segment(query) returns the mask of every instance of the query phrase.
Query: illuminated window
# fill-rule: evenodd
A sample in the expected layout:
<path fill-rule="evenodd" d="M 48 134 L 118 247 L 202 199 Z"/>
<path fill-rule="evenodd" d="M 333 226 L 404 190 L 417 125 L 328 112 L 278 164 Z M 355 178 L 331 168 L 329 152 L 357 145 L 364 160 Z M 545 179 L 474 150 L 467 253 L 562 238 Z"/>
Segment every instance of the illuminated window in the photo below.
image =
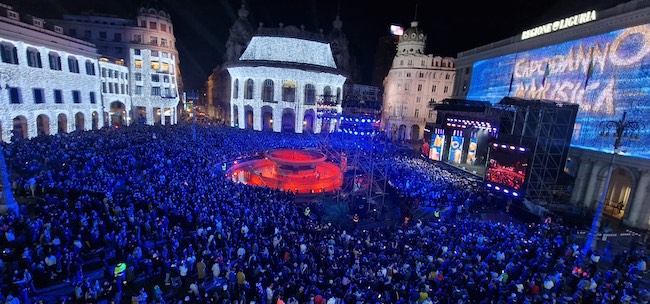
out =
<path fill-rule="evenodd" d="M 262 101 L 273 101 L 274 95 L 274 84 L 272 80 L 270 79 L 266 79 L 263 84 L 262 99 Z"/>
<path fill-rule="evenodd" d="M 254 82 L 252 79 L 248 79 L 246 82 L 246 86 L 245 90 L 244 99 L 253 99 L 254 89 Z"/>
<path fill-rule="evenodd" d="M 61 59 L 59 55 L 56 53 L 52 52 L 48 54 L 49 59 L 50 69 L 55 70 L 61 70 Z"/>
<path fill-rule="evenodd" d="M 135 60 L 134 64 L 135 66 L 135 68 L 137 68 L 141 69 L 143 66 L 142 60 Z"/>
<path fill-rule="evenodd" d="M 27 51 L 26 51 L 28 66 L 32 67 L 41 68 L 42 68 L 42 64 L 40 56 L 40 53 L 35 49 L 31 48 L 27 48 Z"/>
<path fill-rule="evenodd" d="M 237 99 L 239 94 L 239 83 L 238 79 L 235 79 L 233 83 L 233 95 L 232 95 L 234 99 Z"/>
<path fill-rule="evenodd" d="M 165 62 L 163 62 L 162 65 L 162 71 L 165 72 L 169 72 L 169 64 Z"/>
<path fill-rule="evenodd" d="M 287 81 L 283 84 L 282 93 L 282 100 L 285 101 L 291 102 L 295 102 L 295 90 L 296 86 L 295 82 L 291 81 Z"/>
<path fill-rule="evenodd" d="M 68 56 L 68 63 L 69 71 L 73 73 L 79 73 L 79 67 L 78 60 L 74 57 L 70 56 L 69 58 Z"/>
<path fill-rule="evenodd" d="M 41 104 L 45 102 L 44 93 L 44 89 L 40 88 L 34 88 L 33 91 L 33 95 L 34 103 L 39 104 Z"/>
<path fill-rule="evenodd" d="M 151 61 L 151 69 L 156 71 L 160 70 L 160 63 L 157 61 Z"/>
<path fill-rule="evenodd" d="M 312 84 L 306 84 L 304 88 L 304 103 L 307 105 L 315 105 L 316 100 L 315 99 L 315 91 L 316 93 L 315 86 Z"/>

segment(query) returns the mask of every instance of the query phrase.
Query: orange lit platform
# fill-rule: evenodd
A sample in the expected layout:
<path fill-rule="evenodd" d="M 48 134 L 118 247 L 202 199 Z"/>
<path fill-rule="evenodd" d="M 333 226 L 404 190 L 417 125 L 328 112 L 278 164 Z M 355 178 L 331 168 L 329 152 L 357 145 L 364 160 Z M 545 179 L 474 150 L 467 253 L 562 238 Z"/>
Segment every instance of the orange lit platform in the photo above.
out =
<path fill-rule="evenodd" d="M 337 165 L 327 161 L 327 156 L 318 151 L 294 149 L 280 149 L 264 152 L 264 158 L 239 161 L 226 172 L 227 176 L 234 181 L 257 186 L 262 186 L 289 191 L 299 194 L 324 193 L 336 191 L 341 189 L 343 177 L 342 171 Z"/>

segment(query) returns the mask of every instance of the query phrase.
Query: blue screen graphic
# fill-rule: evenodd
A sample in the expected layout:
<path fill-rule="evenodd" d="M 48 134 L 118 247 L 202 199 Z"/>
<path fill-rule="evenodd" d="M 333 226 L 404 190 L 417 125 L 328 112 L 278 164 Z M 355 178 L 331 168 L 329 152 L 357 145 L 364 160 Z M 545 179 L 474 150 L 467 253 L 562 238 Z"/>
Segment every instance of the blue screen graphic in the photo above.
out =
<path fill-rule="evenodd" d="M 603 131 L 601 122 L 621 119 L 623 112 L 627 112 L 626 120 L 642 122 L 647 127 L 639 132 L 640 141 L 623 140 L 623 153 L 650 159 L 650 23 L 577 40 L 476 62 L 473 67 L 472 79 L 467 99 L 488 101 L 494 104 L 506 96 L 530 99 L 541 99 L 575 103 L 580 105 L 574 129 L 571 145 L 581 147 L 609 152 L 613 150 L 614 138 L 604 139 L 598 135 Z"/>

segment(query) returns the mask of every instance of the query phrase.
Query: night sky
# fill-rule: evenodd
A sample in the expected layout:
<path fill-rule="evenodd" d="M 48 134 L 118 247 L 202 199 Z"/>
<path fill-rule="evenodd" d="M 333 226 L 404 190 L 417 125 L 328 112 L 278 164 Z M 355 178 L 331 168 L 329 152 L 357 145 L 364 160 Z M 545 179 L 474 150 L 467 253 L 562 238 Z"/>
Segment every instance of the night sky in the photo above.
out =
<path fill-rule="evenodd" d="M 330 30 L 338 8 L 343 24 L 343 30 L 349 41 L 352 55 L 356 57 L 361 70 L 361 84 L 370 84 L 374 55 L 379 37 L 387 36 L 390 24 L 399 24 L 408 27 L 415 17 L 428 37 L 426 53 L 435 55 L 456 57 L 457 53 L 520 34 L 523 30 L 557 19 L 592 9 L 599 10 L 629 1 L 623 0 L 542 0 L 462 1 L 402 0 L 398 1 L 356 0 L 247 0 L 251 23 L 256 27 L 262 21 L 265 27 L 277 27 L 281 21 L 284 25 L 305 26 L 306 30 L 317 31 L 322 28 L 326 35 Z M 221 64 L 229 29 L 236 18 L 241 0 L 157 0 L 171 12 L 186 91 L 201 88 L 214 67 Z M 120 17 L 133 18 L 142 0 L 0 0 L 0 2 L 14 6 L 19 11 L 45 18 L 59 18 L 64 14 L 75 14 L 93 10 L 99 13 L 113 14 Z"/>

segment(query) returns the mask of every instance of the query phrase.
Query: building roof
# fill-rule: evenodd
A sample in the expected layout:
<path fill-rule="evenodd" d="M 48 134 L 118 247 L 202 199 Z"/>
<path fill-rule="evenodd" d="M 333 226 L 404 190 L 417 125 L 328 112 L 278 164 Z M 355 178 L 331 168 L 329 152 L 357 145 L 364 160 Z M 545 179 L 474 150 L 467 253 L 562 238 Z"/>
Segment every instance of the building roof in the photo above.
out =
<path fill-rule="evenodd" d="M 241 61 L 270 61 L 292 63 L 307 64 L 332 68 L 337 68 L 329 44 L 321 42 L 294 38 L 282 37 L 258 36 L 254 36 L 246 49 L 239 59 Z"/>

